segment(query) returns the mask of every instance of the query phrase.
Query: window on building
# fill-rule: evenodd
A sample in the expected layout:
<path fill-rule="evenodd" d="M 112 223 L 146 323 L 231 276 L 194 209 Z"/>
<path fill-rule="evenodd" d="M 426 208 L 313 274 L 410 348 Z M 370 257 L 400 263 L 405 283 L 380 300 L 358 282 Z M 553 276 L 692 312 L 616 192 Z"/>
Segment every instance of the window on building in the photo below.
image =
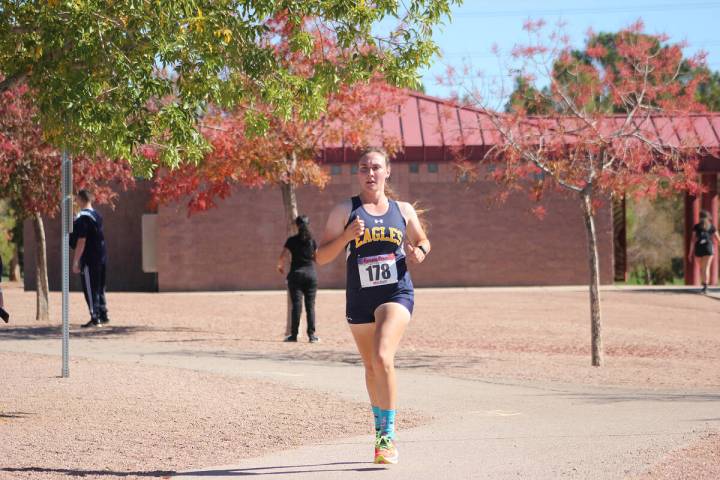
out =
<path fill-rule="evenodd" d="M 358 170 L 358 166 L 357 164 L 353 164 L 352 166 L 351 164 L 351 173 L 353 174 L 357 174 Z"/>
<path fill-rule="evenodd" d="M 435 162 L 429 162 L 427 165 L 427 171 L 430 173 L 437 173 L 438 171 L 438 164 Z"/>
<path fill-rule="evenodd" d="M 333 176 L 341 175 L 342 171 L 342 169 L 341 165 L 331 165 L 330 174 Z"/>
<path fill-rule="evenodd" d="M 412 173 L 419 173 L 419 164 L 415 162 L 413 162 L 409 164 L 409 172 Z"/>

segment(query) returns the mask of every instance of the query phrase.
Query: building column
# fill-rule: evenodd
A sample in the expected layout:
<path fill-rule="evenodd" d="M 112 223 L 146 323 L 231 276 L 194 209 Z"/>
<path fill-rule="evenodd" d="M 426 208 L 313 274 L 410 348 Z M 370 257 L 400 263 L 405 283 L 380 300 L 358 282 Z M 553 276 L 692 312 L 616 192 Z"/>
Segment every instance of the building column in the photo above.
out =
<path fill-rule="evenodd" d="M 717 173 L 711 173 L 709 174 L 702 174 L 702 182 L 703 186 L 707 191 L 702 194 L 702 208 L 710 212 L 713 224 L 717 229 L 718 221 L 718 177 Z M 709 283 L 711 285 L 717 285 L 718 281 L 718 261 L 720 256 L 718 250 L 719 245 L 715 245 L 713 258 L 711 264 Z"/>
<path fill-rule="evenodd" d="M 626 219 L 626 200 L 624 194 L 621 198 L 613 198 L 612 203 L 613 229 L 613 249 L 614 281 L 627 282 L 627 241 L 626 228 L 627 224 Z"/>
<path fill-rule="evenodd" d="M 701 201 L 700 197 L 694 196 L 686 192 L 685 197 L 685 229 L 684 244 L 685 248 L 683 256 L 684 260 L 684 273 L 686 285 L 698 285 L 700 277 L 699 272 L 699 267 L 695 261 L 691 263 L 688 259 L 688 253 L 690 249 L 690 243 L 692 236 L 693 227 L 699 220 L 699 214 L 701 205 Z"/>

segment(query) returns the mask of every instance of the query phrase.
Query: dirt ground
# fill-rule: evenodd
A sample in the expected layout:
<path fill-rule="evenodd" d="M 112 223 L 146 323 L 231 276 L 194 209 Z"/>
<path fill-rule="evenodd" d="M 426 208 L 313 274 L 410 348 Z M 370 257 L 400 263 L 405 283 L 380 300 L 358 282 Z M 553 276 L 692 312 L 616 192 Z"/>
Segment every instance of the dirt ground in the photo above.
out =
<path fill-rule="evenodd" d="M 643 475 L 634 478 L 631 480 L 673 480 L 677 479 L 686 480 L 715 480 L 720 478 L 720 433 L 710 433 L 703 436 L 686 447 L 670 453 L 647 472 Z"/>
<path fill-rule="evenodd" d="M 0 386 L 0 479 L 126 478 L 165 477 L 176 471 L 232 462 L 271 451 L 372 432 L 372 417 L 367 405 L 348 401 L 331 395 L 259 381 L 210 374 L 189 370 L 110 362 L 96 364 L 83 360 L 71 361 L 71 379 L 58 378 L 58 357 L 0 352 Z M 399 428 L 409 428 L 429 421 L 428 415 L 406 409 L 398 419 Z M 367 457 L 371 457 L 372 445 L 368 445 Z"/>
<path fill-rule="evenodd" d="M 454 376 L 608 385 L 631 385 L 641 387 L 720 387 L 720 299 L 683 292 L 651 291 L 611 291 L 602 293 L 603 333 L 606 364 L 601 368 L 590 367 L 590 335 L 588 298 L 586 291 L 524 290 L 501 289 L 495 290 L 430 289 L 417 291 L 415 312 L 397 358 L 400 368 L 425 369 Z M 88 331 L 78 327 L 88 319 L 81 293 L 71 293 L 71 322 L 73 335 L 101 338 L 126 338 L 133 341 L 175 343 L 201 349 L 233 350 L 257 355 L 358 363 L 359 359 L 344 318 L 344 293 L 340 291 L 320 291 L 317 301 L 317 332 L 323 341 L 317 345 L 281 343 L 285 326 L 285 297 L 283 292 L 207 293 L 109 293 L 110 327 Z M 6 289 L 6 305 L 13 314 L 12 325 L 1 326 L 0 334 L 20 339 L 59 333 L 60 294 L 51 294 L 51 325 L 39 325 L 34 320 L 34 294 L 12 286 Z M 305 326 L 304 319 L 301 324 L 301 341 Z"/>
<path fill-rule="evenodd" d="M 226 459 L 256 455 L 264 451 L 368 432 L 368 407 L 314 392 L 287 389 L 277 385 L 174 369 L 118 364 L 92 365 L 74 362 L 72 384 L 57 380 L 57 359 L 42 356 L 0 353 L 0 439 L 1 460 L 0 478 L 67 478 L 72 475 L 101 478 L 161 476 L 171 469 L 221 463 Z M 587 292 L 549 289 L 431 289 L 417 291 L 415 313 L 398 356 L 397 366 L 467 378 L 509 381 L 633 386 L 643 388 L 720 389 L 720 304 L 716 298 L 681 292 L 651 291 L 607 291 L 602 297 L 605 364 L 601 369 L 589 366 L 589 312 Z M 318 344 L 281 342 L 285 326 L 285 294 L 281 292 L 189 293 L 108 293 L 111 324 L 100 329 L 79 329 L 88 317 L 81 293 L 71 294 L 72 335 L 143 342 L 163 342 L 198 350 L 242 352 L 249 356 L 359 363 L 344 317 L 344 291 L 320 291 L 317 302 Z M 0 325 L 0 339 L 42 338 L 59 333 L 60 295 L 51 293 L 51 322 L 39 325 L 34 319 L 34 292 L 23 292 L 18 285 L 4 284 L 6 308 L 13 314 L 10 325 Z M 710 436 L 665 460 L 681 470 L 687 462 L 717 459 L 717 436 Z M 429 420 L 419 412 L 407 412 L 404 428 Z M 648 473 L 648 478 L 685 478 L 661 475 L 671 467 Z M 320 420 L 313 410 L 318 404 L 329 406 Z M 143 423 L 136 421 L 138 412 L 143 412 Z"/>

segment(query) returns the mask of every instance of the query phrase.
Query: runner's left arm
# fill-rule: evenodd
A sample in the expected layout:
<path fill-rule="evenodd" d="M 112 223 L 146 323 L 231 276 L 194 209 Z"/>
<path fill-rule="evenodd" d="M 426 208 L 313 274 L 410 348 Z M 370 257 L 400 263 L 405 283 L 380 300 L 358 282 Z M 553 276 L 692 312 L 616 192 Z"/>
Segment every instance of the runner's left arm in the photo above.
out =
<path fill-rule="evenodd" d="M 404 202 L 400 202 L 400 209 L 406 221 L 407 227 L 407 233 L 408 257 L 415 263 L 421 263 L 425 258 L 431 249 L 431 244 L 418 217 L 416 210 L 410 203 Z"/>

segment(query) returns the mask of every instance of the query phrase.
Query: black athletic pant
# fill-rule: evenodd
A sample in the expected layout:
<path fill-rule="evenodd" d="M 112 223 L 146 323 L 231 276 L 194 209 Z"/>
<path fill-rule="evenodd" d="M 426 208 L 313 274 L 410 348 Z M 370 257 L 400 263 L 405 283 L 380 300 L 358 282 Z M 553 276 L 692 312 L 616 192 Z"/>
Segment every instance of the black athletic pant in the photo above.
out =
<path fill-rule="evenodd" d="M 292 317 L 291 331 L 291 335 L 296 337 L 298 334 L 301 314 L 302 312 L 302 300 L 304 296 L 307 319 L 307 332 L 308 336 L 314 335 L 315 331 L 315 311 L 314 307 L 317 288 L 317 278 L 314 272 L 310 273 L 301 270 L 290 272 L 287 278 L 288 282 L 288 287 L 292 304 L 291 319 Z"/>
<path fill-rule="evenodd" d="M 106 264 L 83 264 L 80 273 L 82 286 L 86 301 L 88 305 L 90 313 L 92 319 L 102 321 L 107 319 L 107 309 L 105 297 Z"/>

